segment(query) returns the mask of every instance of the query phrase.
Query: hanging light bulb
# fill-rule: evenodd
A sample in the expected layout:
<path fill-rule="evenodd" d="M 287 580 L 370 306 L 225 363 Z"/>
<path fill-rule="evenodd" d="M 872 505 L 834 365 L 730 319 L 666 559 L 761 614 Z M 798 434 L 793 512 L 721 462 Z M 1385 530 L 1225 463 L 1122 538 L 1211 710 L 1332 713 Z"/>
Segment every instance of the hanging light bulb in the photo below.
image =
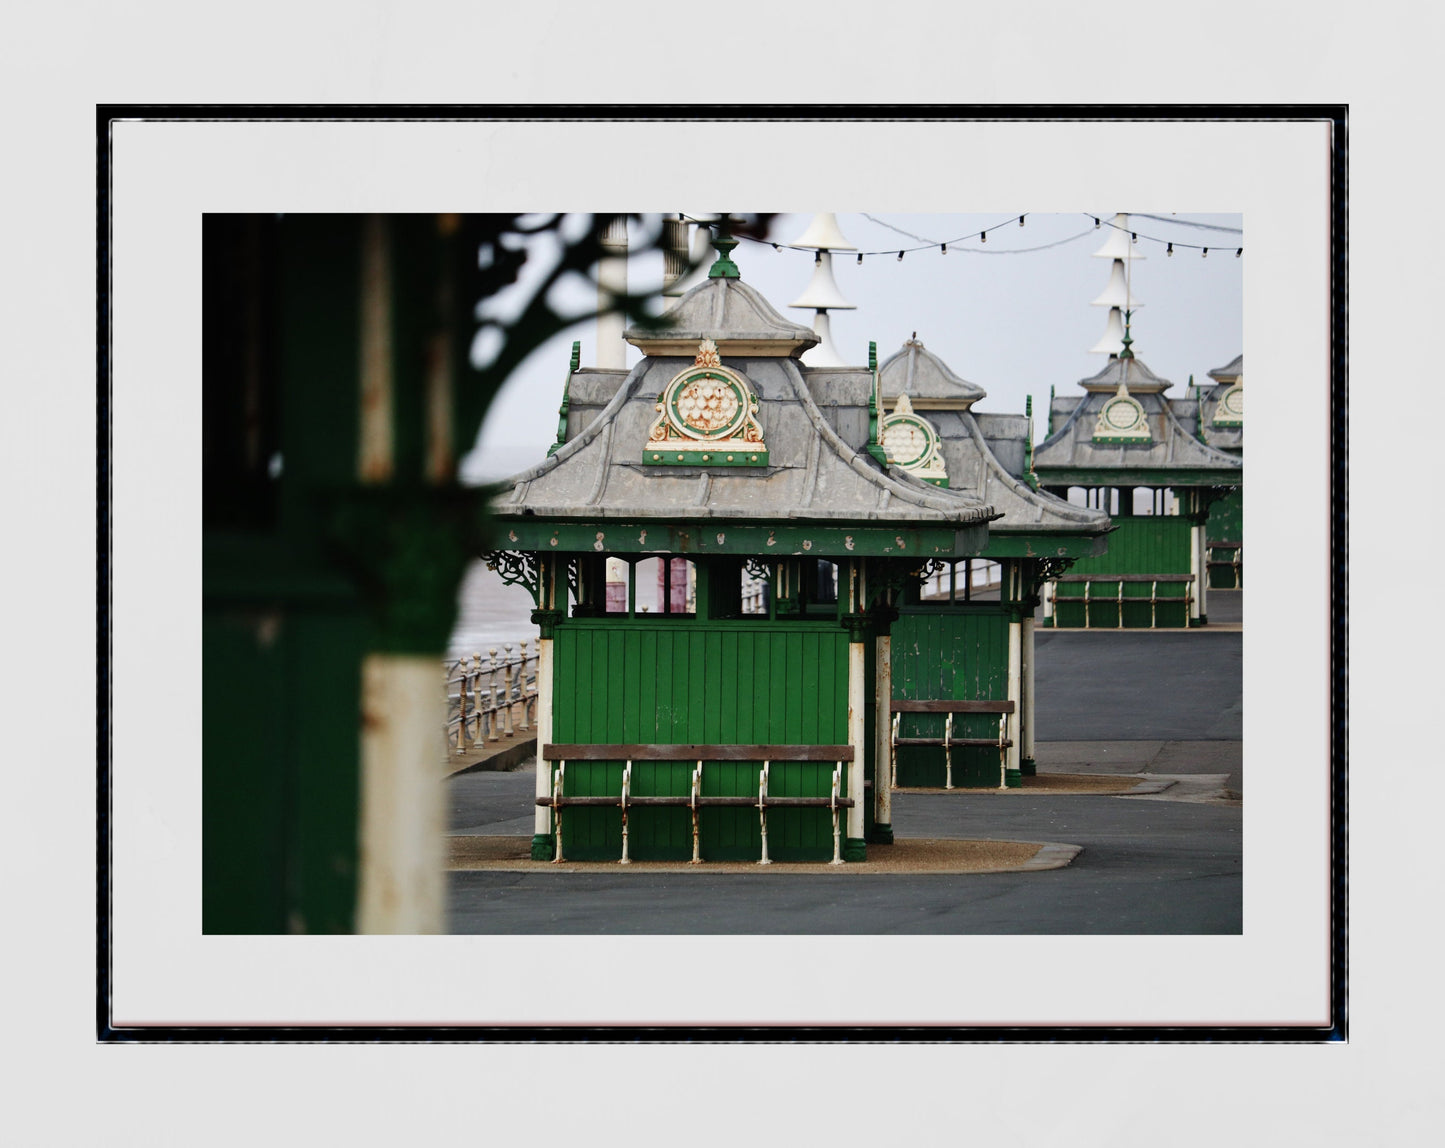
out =
<path fill-rule="evenodd" d="M 1094 221 L 1093 219 L 1095 229 L 1099 229 L 1101 225 L 1100 219 L 1098 217 L 1094 217 Z"/>
<path fill-rule="evenodd" d="M 904 253 L 901 249 L 897 256 L 898 261 L 902 261 L 904 257 Z"/>
<path fill-rule="evenodd" d="M 1236 250 L 1236 257 L 1238 258 L 1242 256 L 1242 246 Z"/>
<path fill-rule="evenodd" d="M 1166 256 L 1172 256 L 1173 252 L 1173 247 L 1172 242 L 1169 242 L 1167 246 L 1166 252 Z"/>
<path fill-rule="evenodd" d="M 781 246 L 777 243 L 773 243 L 772 246 L 775 251 L 781 251 Z"/>
<path fill-rule="evenodd" d="M 863 253 L 860 252 L 857 256 L 857 264 L 860 265 L 863 263 Z"/>
<path fill-rule="evenodd" d="M 1025 220 L 1024 215 L 1020 215 L 1018 221 L 1018 225 L 1023 228 Z"/>
<path fill-rule="evenodd" d="M 987 237 L 987 231 L 980 231 L 980 239 L 982 243 L 986 243 Z"/>
<path fill-rule="evenodd" d="M 1207 258 L 1208 250 L 1207 246 L 1202 249 L 1202 258 Z"/>
<path fill-rule="evenodd" d="M 1131 232 L 1131 243 L 1137 244 L 1138 237 L 1136 233 Z"/>
<path fill-rule="evenodd" d="M 946 242 L 941 245 L 941 254 L 946 255 L 948 250 Z"/>
<path fill-rule="evenodd" d="M 815 265 L 822 263 L 822 250 L 818 250 L 815 254 Z"/>

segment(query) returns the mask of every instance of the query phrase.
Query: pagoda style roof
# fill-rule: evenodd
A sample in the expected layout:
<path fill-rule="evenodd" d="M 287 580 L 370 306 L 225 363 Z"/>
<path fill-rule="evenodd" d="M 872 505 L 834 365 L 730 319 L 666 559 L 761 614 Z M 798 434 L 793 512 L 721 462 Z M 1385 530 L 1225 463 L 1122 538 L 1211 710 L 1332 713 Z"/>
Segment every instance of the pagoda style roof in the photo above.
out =
<path fill-rule="evenodd" d="M 991 534 L 1026 534 L 1051 533 L 1103 535 L 1112 527 L 1110 518 L 1105 511 L 1076 506 L 1053 495 L 1032 489 L 1019 473 L 1012 473 L 1003 463 L 973 412 L 931 412 L 929 419 L 938 430 L 949 476 L 949 491 L 986 502 L 1004 516 L 989 525 Z M 1029 420 L 1024 416 L 995 416 L 990 422 L 994 434 L 1018 432 L 1018 439 L 1027 442 Z"/>
<path fill-rule="evenodd" d="M 1011 538 L 1013 545 L 1004 547 L 1009 553 L 1052 554 L 1080 550 L 1077 542 L 1068 546 L 1066 535 L 1086 539 L 1081 555 L 1103 549 L 1100 540 L 1112 526 L 1106 512 L 1073 505 L 1048 493 L 1034 490 L 1023 478 L 1028 463 L 1029 418 L 1024 415 L 975 414 L 969 407 L 985 390 L 956 376 L 944 362 L 911 339 L 879 369 L 885 407 L 896 403 L 896 390 L 889 386 L 890 376 L 895 384 L 921 384 L 921 395 L 905 389 L 915 410 L 936 429 L 948 477 L 948 494 L 989 504 L 1003 516 L 990 524 L 989 556 L 1001 551 L 998 543 Z M 926 406 L 928 393 L 955 400 L 946 406 Z"/>
<path fill-rule="evenodd" d="M 1173 385 L 1170 381 L 1158 376 L 1138 357 L 1128 360 L 1127 385 L 1131 394 L 1160 393 Z M 1079 385 L 1087 392 L 1114 394 L 1124 376 L 1124 359 L 1111 357 L 1106 365 L 1096 374 L 1080 381 Z"/>
<path fill-rule="evenodd" d="M 921 341 L 908 339 L 901 349 L 881 364 L 879 369 L 880 383 L 885 404 L 891 409 L 900 395 L 908 395 L 914 409 L 920 411 L 953 409 L 966 410 L 976 401 L 987 394 L 983 388 L 958 376 L 937 356 L 927 350 Z"/>
<path fill-rule="evenodd" d="M 1234 454 L 1243 452 L 1243 430 L 1242 419 L 1237 410 L 1231 412 L 1230 407 L 1240 408 L 1242 391 L 1236 391 L 1225 407 L 1220 408 L 1227 395 L 1234 387 L 1242 387 L 1243 371 L 1243 355 L 1239 354 L 1227 365 L 1207 372 L 1216 385 L 1201 386 L 1189 406 L 1193 407 L 1193 428 L 1203 441 L 1216 448 Z"/>
<path fill-rule="evenodd" d="M 1229 385 L 1239 382 L 1243 374 L 1243 357 L 1242 353 L 1224 366 L 1213 369 L 1208 372 L 1209 377 L 1222 384 Z"/>
<path fill-rule="evenodd" d="M 816 332 L 782 317 L 756 289 L 735 278 L 709 278 L 685 295 L 665 314 L 668 324 L 662 329 L 631 327 L 623 337 L 649 356 L 685 356 L 691 360 L 702 340 L 711 338 L 722 356 L 797 358 L 820 341 Z"/>
<path fill-rule="evenodd" d="M 757 401 L 756 419 L 766 443 L 767 465 L 646 465 L 650 431 L 658 421 L 661 394 L 692 359 L 651 355 L 631 370 L 605 407 L 586 420 L 551 457 L 496 488 L 491 509 L 507 526 L 507 546 L 550 545 L 560 548 L 672 552 L 689 549 L 742 553 L 813 553 L 819 556 L 845 550 L 886 554 L 979 553 L 987 540 L 986 523 L 996 515 L 990 506 L 882 470 L 867 452 L 867 420 L 847 424 L 864 432 L 858 442 L 844 440 L 814 400 L 802 370 L 790 357 L 722 359 L 719 365 L 744 377 Z M 600 396 L 614 380 L 580 371 L 572 378 L 582 392 Z"/>
<path fill-rule="evenodd" d="M 1162 392 L 1172 384 L 1149 371 L 1139 360 L 1113 359 L 1103 371 L 1080 382 L 1086 392 L 1082 400 L 1060 395 L 1053 400 L 1051 416 L 1058 428 L 1034 453 L 1034 467 L 1041 480 L 1052 486 L 1130 482 L 1142 485 L 1235 485 L 1242 480 L 1242 460 L 1201 442 L 1192 429 L 1183 424 L 1173 409 L 1178 403 L 1166 399 Z M 1149 436 L 1135 441 L 1102 441 L 1096 436 L 1100 411 L 1116 397 L 1126 360 L 1128 397 L 1140 407 Z"/>

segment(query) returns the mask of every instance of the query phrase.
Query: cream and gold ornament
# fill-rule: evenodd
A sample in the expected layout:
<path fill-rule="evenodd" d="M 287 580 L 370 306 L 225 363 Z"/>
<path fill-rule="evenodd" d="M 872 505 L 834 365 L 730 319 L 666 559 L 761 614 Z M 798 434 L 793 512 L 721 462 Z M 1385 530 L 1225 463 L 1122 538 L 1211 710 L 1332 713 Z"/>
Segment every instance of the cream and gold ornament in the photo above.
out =
<path fill-rule="evenodd" d="M 940 448 L 939 436 L 932 424 L 914 412 L 908 395 L 900 394 L 893 411 L 885 415 L 880 426 L 881 442 L 889 464 L 898 466 L 923 481 L 942 487 L 949 486 L 946 466 Z"/>
<path fill-rule="evenodd" d="M 758 403 L 744 376 L 722 365 L 717 347 L 712 339 L 703 339 L 693 364 L 674 377 L 665 388 L 656 404 L 658 416 L 652 425 L 642 459 L 646 465 L 766 466 L 768 462 L 768 452 L 757 417 Z"/>

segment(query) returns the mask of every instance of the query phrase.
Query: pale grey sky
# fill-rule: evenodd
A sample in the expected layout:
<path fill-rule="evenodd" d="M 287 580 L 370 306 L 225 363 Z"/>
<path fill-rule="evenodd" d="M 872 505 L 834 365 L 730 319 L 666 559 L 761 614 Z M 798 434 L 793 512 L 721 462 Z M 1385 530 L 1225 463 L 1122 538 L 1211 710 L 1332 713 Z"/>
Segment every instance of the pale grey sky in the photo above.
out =
<path fill-rule="evenodd" d="M 1107 284 L 1112 263 L 1092 256 L 1108 238 L 1112 211 L 1026 214 L 1025 227 L 1006 214 L 839 213 L 838 223 L 846 239 L 866 254 L 861 265 L 851 251 L 834 254 L 834 277 L 843 296 L 858 309 L 832 312 L 833 339 L 845 361 L 866 365 L 868 340 L 877 341 L 880 361 L 895 352 L 912 332 L 958 374 L 986 390 L 978 411 L 1023 412 L 1026 394 L 1034 396 L 1036 437 L 1042 438 L 1050 385 L 1062 394 L 1082 394 L 1075 384 L 1103 367 L 1106 356 L 1089 352 L 1104 334 L 1108 308 L 1090 305 Z M 1132 293 L 1140 302 L 1131 325 L 1135 352 L 1154 372 L 1176 384 L 1168 393 L 1180 397 L 1191 373 L 1199 380 L 1243 351 L 1243 261 L 1234 252 L 1246 243 L 1243 233 L 1187 226 L 1243 229 L 1242 214 L 1173 213 L 1160 209 L 1130 219 L 1144 258 L 1132 261 Z M 464 477 L 475 482 L 504 477 L 541 461 L 553 439 L 572 340 L 581 339 L 583 365 L 596 363 L 596 321 L 583 322 L 541 347 L 521 365 L 493 404 L 474 451 L 463 462 Z M 789 319 L 811 326 L 813 311 L 787 306 L 802 295 L 813 275 L 813 254 L 744 240 L 732 255 L 743 277 Z M 784 245 L 800 238 L 812 215 L 792 214 L 775 218 L 770 238 Z M 629 273 L 632 288 L 661 281 L 660 255 L 631 259 Z M 593 304 L 595 293 L 579 284 L 566 297 L 579 311 Z M 947 254 L 927 248 L 893 228 L 949 246 Z M 641 354 L 628 346 L 627 364 L 637 363 Z M 502 297 L 487 306 L 505 311 L 508 301 Z M 1180 245 L 1210 246 L 1209 256 Z M 1176 244 L 1173 256 L 1166 255 L 1166 241 Z M 991 228 L 986 244 L 977 234 Z M 1092 215 L 1105 223 L 1096 231 Z"/>

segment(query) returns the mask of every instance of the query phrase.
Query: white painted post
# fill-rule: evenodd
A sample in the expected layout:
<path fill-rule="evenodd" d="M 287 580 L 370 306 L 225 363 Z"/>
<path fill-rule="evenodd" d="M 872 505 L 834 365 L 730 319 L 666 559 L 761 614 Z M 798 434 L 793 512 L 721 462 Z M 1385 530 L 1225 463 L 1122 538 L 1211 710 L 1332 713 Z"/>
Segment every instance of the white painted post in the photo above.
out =
<path fill-rule="evenodd" d="M 1191 560 L 1191 571 L 1195 574 L 1196 586 L 1191 596 L 1191 601 L 1188 615 L 1190 623 L 1196 623 L 1199 616 L 1199 608 L 1200 592 L 1198 585 L 1201 562 L 1200 527 L 1196 525 L 1190 528 Z"/>
<path fill-rule="evenodd" d="M 512 648 L 510 644 L 504 644 L 503 675 L 503 690 L 501 715 L 504 735 L 510 739 L 514 735 L 512 712 L 512 659 L 511 652 Z"/>
<path fill-rule="evenodd" d="M 496 674 L 497 666 L 497 650 L 494 646 L 489 651 L 489 664 L 488 687 L 489 706 L 488 715 L 490 726 L 489 740 L 494 741 L 500 740 L 500 723 L 498 719 L 497 708 Z"/>
<path fill-rule="evenodd" d="M 1207 523 L 1197 527 L 1198 533 L 1197 549 L 1200 555 L 1199 568 L 1196 572 L 1196 589 L 1195 594 L 1196 604 L 1195 615 L 1202 619 L 1207 618 L 1207 595 L 1209 580 L 1208 560 Z"/>
<path fill-rule="evenodd" d="M 357 932 L 367 934 L 427 934 L 444 932 L 444 789 L 441 783 L 445 749 L 436 736 L 445 726 L 444 699 L 436 689 L 435 658 L 370 654 L 362 662 L 361 784 Z"/>
<path fill-rule="evenodd" d="M 893 784 L 892 767 L 890 709 L 891 697 L 891 636 L 883 635 L 876 638 L 875 651 L 876 670 L 875 679 L 876 707 L 875 730 L 875 772 L 874 782 L 875 824 L 881 827 L 891 827 L 891 793 Z"/>
<path fill-rule="evenodd" d="M 527 649 L 528 641 L 523 638 L 520 642 L 520 660 L 517 678 L 517 689 L 521 707 L 521 717 L 518 729 L 524 732 L 528 730 L 528 703 L 526 689 L 526 672 L 528 657 Z"/>
<path fill-rule="evenodd" d="M 482 671 L 480 653 L 473 653 L 471 685 L 473 693 L 473 707 L 476 723 L 476 733 L 472 744 L 480 744 L 485 741 L 487 733 L 487 716 L 481 700 L 481 687 Z"/>
<path fill-rule="evenodd" d="M 1035 620 L 1032 616 L 1026 616 L 1022 623 L 1022 687 L 1019 709 L 1021 733 L 1021 758 L 1031 760 L 1035 758 L 1035 711 L 1034 676 Z"/>
<path fill-rule="evenodd" d="M 855 803 L 847 810 L 847 836 L 857 840 L 863 840 L 865 811 L 864 805 L 865 703 L 865 648 L 862 642 L 849 642 L 848 714 L 849 744 L 853 747 L 854 757 L 848 772 L 848 795 Z"/>
<path fill-rule="evenodd" d="M 553 639 L 542 637 L 538 643 L 537 698 L 537 733 L 538 751 L 536 763 L 535 798 L 547 797 L 550 792 L 550 764 L 541 757 L 543 746 L 553 741 L 552 698 L 553 672 Z M 537 837 L 550 834 L 551 828 L 549 811 L 545 806 L 535 806 L 534 833 Z"/>
<path fill-rule="evenodd" d="M 1007 771 L 1018 771 L 1020 767 L 1020 737 L 1019 730 L 1020 706 L 1017 701 L 1021 694 L 1022 672 L 1022 621 L 1010 621 L 1009 627 L 1008 697 L 1016 700 L 1015 711 L 1009 723 L 1012 729 L 1011 740 L 1013 744 L 1009 747 L 1005 756 L 1000 783 L 1001 789 L 1007 785 Z"/>

